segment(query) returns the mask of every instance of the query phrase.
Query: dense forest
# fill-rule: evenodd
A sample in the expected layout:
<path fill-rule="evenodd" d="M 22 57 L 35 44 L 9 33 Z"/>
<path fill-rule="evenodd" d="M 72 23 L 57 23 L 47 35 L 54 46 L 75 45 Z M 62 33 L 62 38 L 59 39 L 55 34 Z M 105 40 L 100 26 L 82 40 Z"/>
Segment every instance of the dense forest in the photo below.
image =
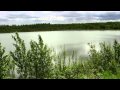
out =
<path fill-rule="evenodd" d="M 66 24 L 54 24 L 46 23 L 38 24 L 24 25 L 10 25 L 12 26 L 8 25 L 0 25 L 0 31 L 1 33 L 16 32 L 24 32 L 39 31 L 50 31 L 65 30 L 120 30 L 120 22 L 108 22 L 104 23 L 80 23 Z"/>

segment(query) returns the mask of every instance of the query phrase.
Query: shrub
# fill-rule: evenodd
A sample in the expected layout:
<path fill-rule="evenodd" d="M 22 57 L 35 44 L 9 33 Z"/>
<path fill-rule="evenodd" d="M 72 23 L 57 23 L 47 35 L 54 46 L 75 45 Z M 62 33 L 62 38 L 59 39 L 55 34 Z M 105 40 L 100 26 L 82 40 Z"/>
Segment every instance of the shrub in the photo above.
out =
<path fill-rule="evenodd" d="M 5 48 L 2 47 L 1 42 L 0 44 L 0 79 L 10 78 L 9 77 L 9 60 L 8 55 L 5 55 Z"/>
<path fill-rule="evenodd" d="M 39 35 L 39 41 L 38 43 L 34 41 L 31 41 L 30 44 L 30 48 L 27 52 L 25 45 L 24 40 L 22 40 L 19 36 L 17 32 L 16 35 L 17 36 L 12 36 L 14 40 L 16 43 L 14 44 L 15 48 L 15 51 L 14 52 L 10 52 L 10 53 L 12 57 L 15 62 L 15 64 L 18 68 L 17 69 L 18 74 L 20 75 L 19 78 L 38 78 L 45 79 L 43 78 L 48 78 L 52 77 L 49 75 L 51 75 L 52 67 L 52 59 L 51 50 L 45 45 L 44 44 L 42 39 Z"/>
<path fill-rule="evenodd" d="M 25 45 L 24 40 L 23 40 L 20 38 L 18 33 L 16 33 L 16 36 L 12 36 L 13 40 L 14 38 L 15 44 L 13 44 L 15 47 L 15 51 L 12 52 L 12 50 L 10 53 L 14 61 L 16 66 L 17 66 L 17 70 L 16 68 L 18 75 L 19 73 L 19 78 L 27 78 L 29 70 L 28 72 L 29 64 L 29 62 L 27 57 L 27 53 Z"/>
<path fill-rule="evenodd" d="M 52 70 L 52 65 L 53 67 L 52 62 L 52 58 L 53 60 L 51 53 L 52 53 L 51 50 L 46 46 L 48 45 L 44 45 L 42 38 L 39 36 L 39 40 L 38 38 L 39 42 L 38 43 L 34 41 L 31 41 L 30 44 L 30 49 L 27 54 L 28 60 L 29 58 L 30 66 L 31 66 L 30 69 L 31 73 L 30 74 L 31 77 L 43 79 L 52 77 L 51 76 Z"/>

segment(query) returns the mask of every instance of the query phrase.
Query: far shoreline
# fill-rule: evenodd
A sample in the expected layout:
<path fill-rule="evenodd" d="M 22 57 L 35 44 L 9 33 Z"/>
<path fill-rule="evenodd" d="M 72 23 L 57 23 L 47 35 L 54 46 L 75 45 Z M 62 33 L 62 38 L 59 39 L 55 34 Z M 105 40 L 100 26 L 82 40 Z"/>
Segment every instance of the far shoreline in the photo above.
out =
<path fill-rule="evenodd" d="M 54 24 L 46 23 L 38 24 L 22 25 L 0 25 L 0 33 L 8 33 L 23 32 L 38 32 L 43 31 L 41 32 L 52 31 L 109 31 L 107 30 L 112 31 L 120 31 L 120 22 L 108 22 L 104 23 L 81 23 L 65 24 Z"/>
<path fill-rule="evenodd" d="M 73 31 L 71 32 L 78 31 L 87 31 L 85 32 L 92 31 L 120 31 L 120 30 L 55 30 L 51 31 L 51 30 L 46 31 L 42 30 L 44 31 L 21 31 L 19 32 L 20 31 L 12 32 L 0 32 L 0 34 L 15 33 L 17 32 L 19 33 L 23 33 L 36 32 L 53 32 L 60 31 L 58 32 L 62 31 L 60 32 L 69 31 Z"/>

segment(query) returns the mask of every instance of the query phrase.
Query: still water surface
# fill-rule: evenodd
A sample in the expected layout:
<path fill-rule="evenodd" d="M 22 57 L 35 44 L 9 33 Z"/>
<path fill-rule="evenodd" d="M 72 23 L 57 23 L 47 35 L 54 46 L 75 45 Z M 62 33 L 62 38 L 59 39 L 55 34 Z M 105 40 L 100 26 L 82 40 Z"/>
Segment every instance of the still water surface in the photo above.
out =
<path fill-rule="evenodd" d="M 38 35 L 42 35 L 41 36 L 45 44 L 47 44 L 50 48 L 54 48 L 54 50 L 58 53 L 59 51 L 60 53 L 63 48 L 64 46 L 65 48 L 68 53 L 72 53 L 74 49 L 78 55 L 88 55 L 88 52 L 90 48 L 89 47 L 88 43 L 91 43 L 96 45 L 96 49 L 99 50 L 99 43 L 102 42 L 112 43 L 115 39 L 119 41 L 120 41 L 120 31 L 47 31 L 45 32 L 20 32 L 19 34 L 22 39 L 24 39 L 25 43 L 26 43 L 26 47 L 29 48 L 29 43 L 31 40 L 38 41 Z M 14 50 L 14 46 L 12 45 L 14 42 L 14 41 L 11 36 L 12 35 L 16 35 L 13 33 L 1 33 L 0 36 L 0 41 L 2 44 L 6 49 L 6 51 Z"/>

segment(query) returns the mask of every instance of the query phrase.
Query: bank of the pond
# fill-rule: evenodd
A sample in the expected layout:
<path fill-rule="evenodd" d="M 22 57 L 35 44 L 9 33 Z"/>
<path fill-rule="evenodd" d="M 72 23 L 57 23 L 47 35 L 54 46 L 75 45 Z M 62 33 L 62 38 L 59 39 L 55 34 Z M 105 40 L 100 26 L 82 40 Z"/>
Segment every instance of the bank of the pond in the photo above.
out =
<path fill-rule="evenodd" d="M 119 43 L 115 40 L 112 45 L 110 45 L 106 43 L 101 43 L 100 46 L 100 50 L 98 51 L 96 50 L 94 45 L 90 44 L 89 43 L 90 49 L 89 58 L 76 58 L 73 53 L 73 55 L 69 58 L 66 58 L 66 52 L 67 51 L 63 50 L 62 55 L 58 55 L 54 54 L 48 46 L 44 44 L 42 39 L 40 35 L 38 38 L 38 42 L 34 41 L 32 41 L 28 44 L 30 44 L 30 48 L 28 50 L 26 49 L 24 41 L 18 36 L 20 35 L 16 33 L 16 35 L 12 37 L 14 41 L 14 45 L 15 49 L 14 51 L 9 51 L 11 52 L 6 55 L 5 52 L 6 52 L 2 45 L 0 43 L 0 79 L 12 78 L 12 79 L 16 78 L 15 75 L 15 69 L 19 75 L 18 78 L 21 79 L 33 79 L 31 78 L 38 79 L 83 79 L 104 79 L 109 78 L 107 79 L 112 79 L 116 78 L 116 79 L 120 78 L 120 43 Z M 54 65 L 53 63 L 54 60 Z M 81 62 L 84 61 L 86 62 Z M 66 63 L 67 61 L 67 65 Z"/>

